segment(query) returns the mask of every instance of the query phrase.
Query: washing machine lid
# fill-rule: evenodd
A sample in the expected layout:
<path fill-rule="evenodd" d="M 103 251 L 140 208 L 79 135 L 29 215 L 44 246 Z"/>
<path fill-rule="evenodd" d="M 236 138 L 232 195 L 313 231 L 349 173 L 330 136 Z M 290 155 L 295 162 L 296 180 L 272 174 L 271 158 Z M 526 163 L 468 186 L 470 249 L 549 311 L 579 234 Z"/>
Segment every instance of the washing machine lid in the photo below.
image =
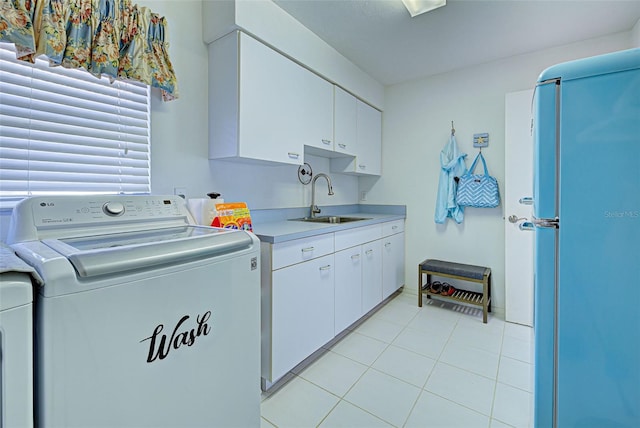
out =
<path fill-rule="evenodd" d="M 46 239 L 42 242 L 67 258 L 80 277 L 91 277 L 101 275 L 121 273 L 155 266 L 179 263 L 204 258 L 209 258 L 250 248 L 253 244 L 253 240 L 247 232 L 197 226 L 181 226 L 159 229 L 60 239 Z"/>

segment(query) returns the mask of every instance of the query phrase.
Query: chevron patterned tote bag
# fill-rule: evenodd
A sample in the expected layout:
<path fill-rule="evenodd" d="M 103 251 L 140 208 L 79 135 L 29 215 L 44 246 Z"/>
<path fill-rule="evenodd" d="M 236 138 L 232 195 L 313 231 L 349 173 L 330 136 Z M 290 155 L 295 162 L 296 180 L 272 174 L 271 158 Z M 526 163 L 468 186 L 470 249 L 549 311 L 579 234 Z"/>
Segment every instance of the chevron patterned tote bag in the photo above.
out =
<path fill-rule="evenodd" d="M 456 201 L 457 205 L 482 208 L 490 208 L 497 207 L 500 202 L 499 190 L 497 180 L 493 177 L 489 175 L 485 160 L 480 152 L 476 157 L 469 170 L 465 174 L 460 177 L 456 195 Z M 480 158 L 484 167 L 484 175 L 477 174 L 473 174 L 477 163 Z"/>

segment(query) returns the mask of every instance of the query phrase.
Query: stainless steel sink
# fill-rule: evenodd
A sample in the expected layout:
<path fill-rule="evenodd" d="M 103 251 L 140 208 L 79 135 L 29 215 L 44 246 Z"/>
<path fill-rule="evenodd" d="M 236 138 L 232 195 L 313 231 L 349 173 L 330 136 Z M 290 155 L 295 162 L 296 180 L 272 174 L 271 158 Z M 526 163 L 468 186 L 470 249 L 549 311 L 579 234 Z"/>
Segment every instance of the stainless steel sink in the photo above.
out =
<path fill-rule="evenodd" d="M 334 224 L 351 222 L 356 221 L 369 220 L 370 218 L 351 217 L 335 216 L 321 216 L 312 218 L 308 217 L 304 218 L 290 219 L 292 221 L 298 221 L 318 223 L 327 223 Z"/>

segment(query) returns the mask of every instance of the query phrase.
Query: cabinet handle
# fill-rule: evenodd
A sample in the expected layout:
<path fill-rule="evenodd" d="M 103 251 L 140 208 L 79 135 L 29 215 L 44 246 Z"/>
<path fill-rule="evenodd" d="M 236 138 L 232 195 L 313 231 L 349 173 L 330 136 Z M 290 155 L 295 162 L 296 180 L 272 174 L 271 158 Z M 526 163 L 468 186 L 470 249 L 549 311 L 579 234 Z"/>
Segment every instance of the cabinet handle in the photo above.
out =
<path fill-rule="evenodd" d="M 368 256 L 372 254 L 373 252 L 373 250 L 371 249 L 366 251 L 365 250 L 365 254 Z"/>
<path fill-rule="evenodd" d="M 289 158 L 296 159 L 298 159 L 300 155 L 299 153 L 292 152 L 288 152 L 288 154 Z"/>
<path fill-rule="evenodd" d="M 534 202 L 533 197 L 523 197 L 519 199 L 519 203 L 523 205 L 533 205 Z"/>
<path fill-rule="evenodd" d="M 330 269 L 331 267 L 331 265 L 325 265 L 327 266 L 323 266 L 318 269 L 321 271 L 326 271 Z"/>
<path fill-rule="evenodd" d="M 392 230 L 395 230 L 399 228 L 397 227 L 399 226 L 395 225 L 393 227 L 392 225 Z"/>
<path fill-rule="evenodd" d="M 310 252 L 314 250 L 314 248 L 312 245 L 311 247 L 303 248 L 301 250 L 303 253 L 308 252 Z"/>
<path fill-rule="evenodd" d="M 322 139 L 322 143 L 326 145 L 330 145 L 331 144 L 331 140 L 326 139 Z"/>
<path fill-rule="evenodd" d="M 526 221 L 524 222 L 523 222 L 519 225 L 519 229 L 522 231 L 531 231 L 535 230 L 535 226 L 534 223 Z"/>
<path fill-rule="evenodd" d="M 359 164 L 358 166 L 359 168 L 364 170 L 365 168 L 366 170 L 366 165 L 362 164 Z"/>
<path fill-rule="evenodd" d="M 351 256 L 352 261 L 353 260 L 356 260 L 360 258 L 360 254 L 355 254 Z"/>
<path fill-rule="evenodd" d="M 387 242 L 386 244 L 385 242 L 385 247 L 387 247 L 391 246 L 391 242 Z"/>
<path fill-rule="evenodd" d="M 346 144 L 342 143 L 338 143 L 338 146 L 343 149 L 344 149 L 348 146 Z"/>

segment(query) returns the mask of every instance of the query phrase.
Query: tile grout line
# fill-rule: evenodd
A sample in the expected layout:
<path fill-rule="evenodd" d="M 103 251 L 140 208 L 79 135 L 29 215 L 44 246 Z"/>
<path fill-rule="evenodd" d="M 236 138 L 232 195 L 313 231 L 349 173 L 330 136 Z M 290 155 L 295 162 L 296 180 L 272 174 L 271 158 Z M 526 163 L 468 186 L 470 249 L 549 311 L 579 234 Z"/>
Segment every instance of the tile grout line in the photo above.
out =
<path fill-rule="evenodd" d="M 493 420 L 493 416 L 495 405 L 498 380 L 502 358 L 502 354 L 504 342 L 504 328 L 501 340 L 499 357 L 498 362 L 498 366 L 496 370 L 496 380 L 494 384 L 494 388 L 491 408 L 490 415 L 490 421 Z"/>

